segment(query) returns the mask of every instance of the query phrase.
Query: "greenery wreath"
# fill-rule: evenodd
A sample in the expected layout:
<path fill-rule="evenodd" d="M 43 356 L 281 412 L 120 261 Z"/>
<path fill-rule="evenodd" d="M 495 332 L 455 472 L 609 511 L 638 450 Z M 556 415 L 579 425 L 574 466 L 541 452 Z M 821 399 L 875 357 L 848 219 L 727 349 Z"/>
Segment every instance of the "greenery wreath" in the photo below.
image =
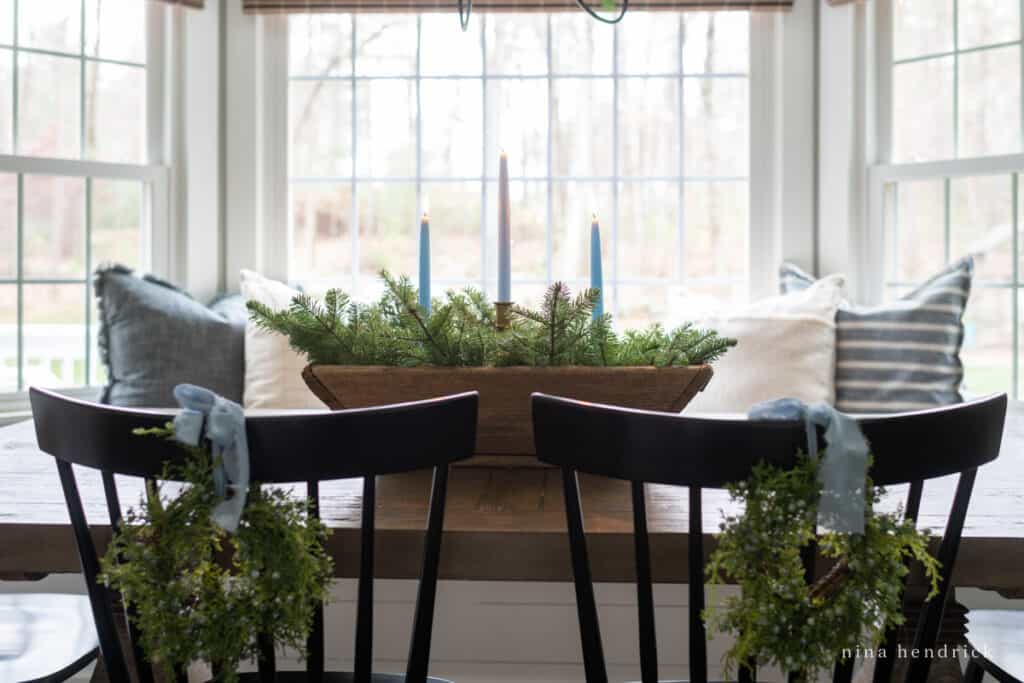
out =
<path fill-rule="evenodd" d="M 892 514 L 874 511 L 885 490 L 867 481 L 864 534 L 817 533 L 817 505 L 822 491 L 817 477 L 818 461 L 801 454 L 795 467 L 785 470 L 763 463 L 755 466 L 749 480 L 729 486 L 730 499 L 745 506 L 741 515 L 724 515 L 717 547 L 709 559 L 706 576 L 712 585 L 733 581 L 741 588 L 740 594 L 726 598 L 721 606 L 716 608 L 713 594 L 704 615 L 710 629 L 731 634 L 735 639 L 723 662 L 727 675 L 743 665 L 775 665 L 784 671 L 799 672 L 800 680 L 814 680 L 818 673 L 829 670 L 845 651 L 878 647 L 887 628 L 903 623 L 901 592 L 909 558 L 920 562 L 931 588 L 928 600 L 938 592 L 939 562 L 928 552 L 929 533 L 915 529 L 913 521 L 905 520 L 901 508 Z M 818 582 L 807 584 L 800 551 L 816 538 L 820 554 L 834 561 L 833 566 Z"/>
<path fill-rule="evenodd" d="M 162 483 L 149 483 L 138 508 L 129 510 L 102 559 L 101 583 L 120 592 L 132 609 L 128 614 L 140 631 L 141 648 L 153 665 L 169 675 L 198 660 L 212 663 L 217 681 L 237 681 L 237 666 L 241 661 L 258 657 L 257 635 L 266 634 L 279 646 L 304 651 L 316 604 L 326 598 L 333 573 L 332 560 L 323 547 L 329 530 L 309 513 L 308 504 L 280 489 L 253 484 L 236 534 L 230 535 L 213 521 L 210 513 L 219 500 L 214 491 L 213 462 L 208 448 L 183 447 L 191 453 L 180 469 L 165 471 L 165 478 L 184 482 L 176 496 L 165 495 Z M 163 428 L 135 432 L 173 439 L 173 426 L 169 423 Z"/>

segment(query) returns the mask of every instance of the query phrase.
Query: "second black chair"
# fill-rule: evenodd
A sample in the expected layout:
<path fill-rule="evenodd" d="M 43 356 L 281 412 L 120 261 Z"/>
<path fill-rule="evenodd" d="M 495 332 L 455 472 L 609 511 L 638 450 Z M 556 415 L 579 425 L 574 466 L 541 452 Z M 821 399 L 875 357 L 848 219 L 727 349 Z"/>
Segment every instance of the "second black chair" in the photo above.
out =
<path fill-rule="evenodd" d="M 426 675 L 428 670 L 449 465 L 474 454 L 478 396 L 473 393 L 393 406 L 326 413 L 256 417 L 246 420 L 252 481 L 267 484 L 305 482 L 314 513 L 319 515 L 319 483 L 324 480 L 363 478 L 360 570 L 359 574 L 354 669 L 352 673 L 324 673 L 325 649 L 322 606 L 318 606 L 308 645 L 307 671 L 276 673 L 273 642 L 263 642 L 259 673 L 242 675 L 242 681 L 278 682 L 323 681 L 334 683 L 446 683 Z M 129 683 L 129 664 L 120 643 L 109 591 L 97 582 L 98 558 L 72 464 L 101 471 L 110 525 L 115 528 L 123 518 L 114 474 L 152 479 L 160 476 L 166 463 L 182 464 L 186 453 L 173 443 L 133 435 L 134 428 L 163 426 L 174 413 L 128 410 L 73 400 L 48 391 L 30 390 L 39 448 L 55 458 L 87 585 L 104 663 L 111 683 Z M 433 468 L 433 478 L 421 574 L 406 674 L 372 674 L 375 476 Z M 137 646 L 132 647 L 139 682 L 152 683 L 154 674 Z M 132 643 L 139 642 L 130 628 Z"/>
<path fill-rule="evenodd" d="M 688 567 L 689 583 L 689 644 L 690 682 L 707 682 L 706 634 L 701 614 L 704 607 L 704 557 L 701 491 L 748 479 L 755 464 L 762 461 L 785 468 L 794 464 L 797 451 L 807 449 L 803 423 L 700 418 L 596 405 L 534 393 L 533 422 L 538 459 L 561 468 L 586 680 L 590 683 L 604 683 L 608 680 L 589 565 L 577 473 L 581 472 L 630 481 L 632 489 L 639 623 L 640 662 L 643 683 L 657 683 L 658 671 L 650 555 L 643 482 L 681 486 L 689 489 Z M 1005 394 L 972 402 L 925 411 L 865 419 L 860 422 L 873 454 L 872 479 L 878 485 L 910 484 L 904 512 L 910 520 L 918 517 L 924 480 L 956 473 L 959 478 L 938 555 L 943 577 L 939 595 L 928 602 L 918 624 L 913 646 L 919 651 L 934 645 L 938 635 L 977 468 L 998 456 L 1007 402 Z M 905 679 L 915 683 L 927 680 L 930 659 L 911 660 Z M 877 660 L 874 681 L 888 683 L 896 657 Z M 851 681 L 853 663 L 837 664 L 834 680 L 838 683 Z M 895 652 L 896 634 L 893 630 L 885 643 L 887 652 Z M 807 556 L 804 567 L 813 579 L 813 557 Z M 742 668 L 739 680 L 752 680 L 754 672 Z"/>

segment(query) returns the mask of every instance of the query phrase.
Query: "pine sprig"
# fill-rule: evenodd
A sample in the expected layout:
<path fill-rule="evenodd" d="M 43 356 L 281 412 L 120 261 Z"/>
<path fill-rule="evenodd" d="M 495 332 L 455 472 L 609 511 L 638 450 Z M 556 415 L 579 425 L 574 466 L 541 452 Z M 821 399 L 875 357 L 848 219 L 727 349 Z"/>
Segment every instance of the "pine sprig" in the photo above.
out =
<path fill-rule="evenodd" d="M 488 366 L 686 366 L 713 362 L 737 343 L 710 330 L 700 330 L 688 324 L 667 333 L 659 324 L 617 335 L 608 313 L 594 320 L 592 314 L 601 293 L 589 288 L 574 297 L 566 284 L 559 282 L 549 287 L 539 310 L 515 305 L 511 310 L 511 330 L 496 332 L 493 306 L 482 292 L 473 288 L 447 292 L 443 298 L 432 300 L 430 314 L 420 308 L 417 291 L 408 277 L 394 277 L 386 271 L 380 272 L 386 288 L 379 301 L 371 305 L 356 305 L 342 290 L 329 290 L 322 302 L 305 294 L 296 296 L 287 310 L 277 311 L 252 300 L 247 304 L 253 321 L 260 328 L 287 336 L 293 349 L 306 355 L 312 364 L 469 367 Z"/>

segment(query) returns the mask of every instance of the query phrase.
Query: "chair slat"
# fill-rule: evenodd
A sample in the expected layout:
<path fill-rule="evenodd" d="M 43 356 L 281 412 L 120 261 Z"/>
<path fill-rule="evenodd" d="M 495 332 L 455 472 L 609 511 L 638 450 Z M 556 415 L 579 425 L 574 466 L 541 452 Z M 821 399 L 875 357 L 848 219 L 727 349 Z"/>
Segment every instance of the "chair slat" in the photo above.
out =
<path fill-rule="evenodd" d="M 975 467 L 963 472 L 959 478 L 950 514 L 941 543 L 937 559 L 942 570 L 939 582 L 938 594 L 925 604 L 914 639 L 914 651 L 921 652 L 935 644 L 941 625 L 942 619 L 952 583 L 952 573 L 958 553 L 967 511 L 977 472 Z M 908 668 L 907 679 L 911 681 L 926 681 L 932 659 L 925 657 L 912 660 Z"/>
<path fill-rule="evenodd" d="M 258 651 L 259 649 L 258 669 L 259 679 L 261 683 L 275 683 L 276 675 L 276 657 L 274 641 L 266 634 L 260 634 L 257 639 Z"/>
<path fill-rule="evenodd" d="M 56 460 L 57 468 L 63 492 L 71 521 L 93 614 L 107 675 L 111 683 L 130 683 L 129 673 L 113 616 L 109 591 L 96 580 L 100 570 L 96 551 L 82 504 L 75 476 L 71 464 L 61 460 Z"/>
<path fill-rule="evenodd" d="M 700 487 L 690 486 L 688 494 L 689 504 L 688 551 L 689 587 L 689 616 L 690 678 L 691 683 L 706 683 L 707 677 L 706 631 L 703 619 L 704 601 L 704 559 L 703 536 L 702 491 Z"/>
<path fill-rule="evenodd" d="M 363 481 L 362 515 L 361 526 L 361 557 L 358 584 L 357 615 L 354 666 L 354 678 L 356 683 L 369 683 L 372 675 L 374 602 L 374 577 L 375 503 L 375 477 L 366 477 Z"/>
<path fill-rule="evenodd" d="M 139 683 L 154 683 L 154 677 L 151 665 L 145 657 L 141 647 L 141 635 L 135 623 L 135 608 L 121 596 L 121 600 L 132 654 Z M 104 471 L 101 475 L 111 529 L 118 529 L 122 522 L 122 517 L 120 501 L 115 479 L 112 473 Z M 150 486 L 150 480 L 146 480 L 146 491 Z M 123 561 L 119 555 L 118 562 Z"/>
<path fill-rule="evenodd" d="M 318 601 L 314 606 L 313 621 L 311 631 L 307 640 L 307 657 L 306 661 L 307 675 L 309 683 L 322 683 L 324 676 L 324 612 L 322 602 Z M 307 495 L 310 516 L 315 519 L 320 520 L 320 505 L 319 482 L 313 479 L 307 483 Z"/>
<path fill-rule="evenodd" d="M 563 489 L 567 518 L 570 552 L 573 572 L 585 673 L 587 683 L 607 683 L 608 679 L 604 657 L 593 585 L 590 571 L 579 491 L 579 485 L 576 472 L 565 465 L 562 469 Z"/>
<path fill-rule="evenodd" d="M 432 631 L 439 567 L 448 477 L 449 472 L 447 463 L 434 468 L 433 482 L 428 515 L 428 524 L 425 540 L 423 566 L 418 591 L 406 678 L 406 683 L 425 683 L 428 671 Z"/>
<path fill-rule="evenodd" d="M 890 656 L 876 658 L 874 674 L 872 679 L 873 683 L 889 683 L 897 658 L 891 655 L 896 651 L 901 627 L 888 628 L 880 648 Z M 923 494 L 923 480 L 916 480 L 910 484 L 904 511 L 904 518 L 916 523 Z M 905 597 L 907 581 L 907 577 L 904 577 L 901 588 L 901 604 L 904 610 L 906 609 Z M 909 564 L 909 558 L 905 564 Z"/>
<path fill-rule="evenodd" d="M 649 541 L 646 514 L 646 506 L 644 486 L 643 482 L 632 482 L 632 501 L 634 525 L 634 543 L 637 585 L 639 636 L 639 645 L 642 683 L 658 683 L 658 671 L 654 603 Z"/>

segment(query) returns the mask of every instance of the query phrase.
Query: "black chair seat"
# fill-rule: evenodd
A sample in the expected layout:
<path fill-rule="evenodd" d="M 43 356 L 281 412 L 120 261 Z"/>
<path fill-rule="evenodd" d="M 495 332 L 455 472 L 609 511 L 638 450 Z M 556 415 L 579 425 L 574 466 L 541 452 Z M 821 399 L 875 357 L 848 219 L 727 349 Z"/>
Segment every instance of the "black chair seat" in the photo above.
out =
<path fill-rule="evenodd" d="M 99 643 L 88 597 L 75 595 L 53 594 L 0 594 L 0 680 L 21 683 L 30 683 L 38 681 L 63 681 L 85 668 L 97 657 Z"/>
<path fill-rule="evenodd" d="M 280 671 L 276 673 L 275 683 L 304 683 L 309 680 L 305 671 Z M 322 683 L 356 683 L 353 672 L 325 672 L 322 679 Z M 383 673 L 372 673 L 369 683 L 406 683 L 406 674 Z M 260 683 L 260 677 L 258 672 L 239 674 L 239 683 Z M 446 679 L 428 677 L 425 683 L 452 683 Z"/>
<path fill-rule="evenodd" d="M 983 673 L 988 673 L 1002 683 L 1022 683 L 1024 679 L 1024 612 L 1005 610 L 970 610 L 968 614 L 967 637 L 968 645 L 978 653 L 972 657 L 965 678 L 967 682 L 980 681 Z"/>

